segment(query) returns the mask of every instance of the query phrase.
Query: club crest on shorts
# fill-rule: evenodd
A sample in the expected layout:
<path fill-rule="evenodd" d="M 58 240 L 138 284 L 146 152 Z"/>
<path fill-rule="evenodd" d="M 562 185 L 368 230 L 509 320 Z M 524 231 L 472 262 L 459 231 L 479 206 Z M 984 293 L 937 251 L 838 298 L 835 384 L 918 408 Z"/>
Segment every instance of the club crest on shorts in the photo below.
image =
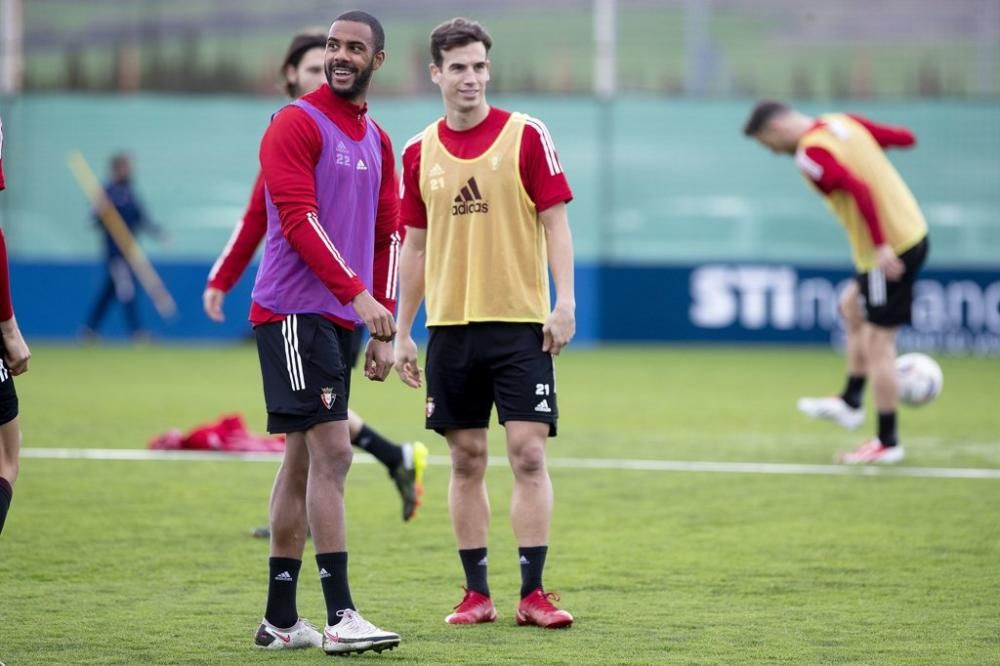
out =
<path fill-rule="evenodd" d="M 337 396 L 333 391 L 333 387 L 322 387 L 321 390 L 321 399 L 324 405 L 328 410 L 332 408 Z"/>
<path fill-rule="evenodd" d="M 433 397 L 427 397 L 426 402 L 425 410 L 426 418 L 431 418 L 435 410 L 435 403 Z"/>

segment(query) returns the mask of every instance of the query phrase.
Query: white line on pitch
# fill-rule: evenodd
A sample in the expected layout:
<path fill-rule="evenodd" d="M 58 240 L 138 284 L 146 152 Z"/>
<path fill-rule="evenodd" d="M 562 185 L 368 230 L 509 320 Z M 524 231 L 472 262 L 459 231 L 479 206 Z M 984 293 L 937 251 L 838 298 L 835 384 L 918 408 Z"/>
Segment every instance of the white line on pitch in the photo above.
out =
<path fill-rule="evenodd" d="M 547 465 L 554 468 L 716 473 L 800 475 L 843 476 L 876 476 L 977 479 L 1000 479 L 1000 468 L 954 468 L 854 466 L 740 462 L 685 461 L 588 458 L 552 458 Z M 23 448 L 20 455 L 27 458 L 146 461 L 152 460 L 171 461 L 232 461 L 279 462 L 282 454 L 268 453 L 235 453 L 208 451 L 186 451 L 127 449 Z M 450 465 L 450 457 L 431 455 L 428 462 L 435 465 Z M 495 466 L 508 466 L 508 460 L 502 456 L 490 456 L 489 464 Z M 374 463 L 375 459 L 367 455 L 358 455 L 354 461 L 360 463 Z"/>

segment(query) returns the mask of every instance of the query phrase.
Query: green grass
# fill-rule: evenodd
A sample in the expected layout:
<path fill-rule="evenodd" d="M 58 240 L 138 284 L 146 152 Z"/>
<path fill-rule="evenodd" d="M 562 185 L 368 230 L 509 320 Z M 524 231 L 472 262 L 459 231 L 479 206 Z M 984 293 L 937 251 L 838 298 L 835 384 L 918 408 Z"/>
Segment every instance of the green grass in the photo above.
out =
<path fill-rule="evenodd" d="M 370 619 L 404 635 L 400 650 L 364 658 L 371 663 L 866 663 L 997 663 L 1000 652 L 1000 568 L 1000 481 L 920 478 L 789 476 L 552 469 L 557 501 L 546 581 L 578 619 L 569 631 L 549 632 L 514 626 L 517 581 L 516 552 L 506 513 L 511 483 L 509 469 L 491 467 L 491 584 L 501 617 L 493 626 L 449 628 L 441 619 L 459 599 L 461 579 L 446 509 L 447 468 L 430 467 L 425 504 L 412 524 L 401 524 L 394 490 L 378 465 L 356 464 L 347 486 L 353 596 Z M 246 535 L 263 520 L 274 462 L 121 462 L 24 458 L 11 517 L 0 540 L 0 659 L 10 666 L 26 664 L 175 664 L 302 663 L 325 659 L 319 651 L 282 655 L 257 654 L 248 646 L 264 605 L 266 545 Z M 861 437 L 801 419 L 792 408 L 797 395 L 835 390 L 841 359 L 824 350 L 637 348 L 573 350 L 559 360 L 560 436 L 551 443 L 550 456 L 823 463 Z M 243 411 L 253 429 L 263 429 L 258 372 L 253 348 L 74 348 L 35 346 L 31 372 L 18 380 L 26 447 L 142 448 L 149 437 L 172 426 L 189 427 L 228 411 Z M 942 358 L 946 390 L 934 405 L 900 414 L 909 466 L 1000 467 L 996 395 L 1000 394 L 1000 359 Z M 358 381 L 352 403 L 380 430 L 397 439 L 424 437 L 435 455 L 446 453 L 440 437 L 421 432 L 422 397 L 394 380 L 383 387 Z M 321 623 L 323 602 L 314 578 L 304 575 L 299 594 L 300 613 Z M 502 440 L 493 431 L 492 452 L 502 454 Z M 303 571 L 312 567 L 310 544 Z"/>

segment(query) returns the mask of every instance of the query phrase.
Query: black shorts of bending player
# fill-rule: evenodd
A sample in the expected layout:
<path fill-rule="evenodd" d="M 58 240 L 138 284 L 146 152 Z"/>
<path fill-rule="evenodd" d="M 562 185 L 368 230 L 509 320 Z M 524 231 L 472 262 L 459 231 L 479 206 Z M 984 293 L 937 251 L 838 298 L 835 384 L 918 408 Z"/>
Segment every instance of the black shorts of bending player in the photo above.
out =
<path fill-rule="evenodd" d="M 19 403 L 13 379 L 8 368 L 4 362 L 0 359 L 0 425 L 6 424 L 18 416 Z M 0 354 L 5 355 L 5 350 L 0 345 Z"/>
<path fill-rule="evenodd" d="M 887 280 L 883 272 L 877 268 L 856 276 L 861 297 L 861 303 L 867 322 L 877 326 L 887 328 L 893 328 L 910 324 L 912 319 L 912 308 L 914 293 L 914 285 L 919 271 L 926 260 L 929 248 L 928 238 L 926 237 L 916 245 L 899 256 L 905 267 L 904 273 L 898 281 Z"/>
<path fill-rule="evenodd" d="M 268 420 L 267 428 L 270 433 L 303 432 L 322 422 L 346 420 L 350 385 L 350 370 L 346 362 L 350 351 L 352 332 L 319 315 L 298 314 L 287 316 L 283 321 L 259 325 L 254 329 L 259 355 Z"/>
<path fill-rule="evenodd" d="M 431 327 L 427 350 L 426 368 L 427 386 L 426 427 L 444 435 L 447 430 L 488 427 L 493 403 L 497 406 L 499 422 L 518 421 L 549 423 L 549 436 L 555 436 L 558 413 L 553 359 L 549 353 L 542 351 L 543 336 L 541 324 L 526 323 L 478 322 L 465 325 Z"/>

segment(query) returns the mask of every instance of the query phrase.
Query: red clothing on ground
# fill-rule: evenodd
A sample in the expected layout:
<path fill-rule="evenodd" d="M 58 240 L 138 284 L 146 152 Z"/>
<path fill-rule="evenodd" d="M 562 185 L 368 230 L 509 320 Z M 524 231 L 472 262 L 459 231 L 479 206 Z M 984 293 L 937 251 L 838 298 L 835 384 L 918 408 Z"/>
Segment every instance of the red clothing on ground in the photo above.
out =
<path fill-rule="evenodd" d="M 521 180 L 537 211 L 541 212 L 557 204 L 572 201 L 572 193 L 562 169 L 549 132 L 541 121 L 529 117 L 524 129 L 519 158 Z M 479 124 L 467 130 L 458 131 L 448 128 L 445 120 L 441 119 L 437 124 L 440 141 L 453 156 L 462 159 L 474 159 L 482 155 L 496 140 L 511 115 L 509 111 L 491 107 L 488 116 Z M 424 229 L 427 225 L 426 207 L 421 197 L 419 184 L 421 141 L 422 132 L 411 139 L 404 148 L 402 160 L 402 182 L 400 218 L 400 227 L 411 226 Z"/>
<path fill-rule="evenodd" d="M 876 208 L 868 185 L 838 161 L 825 149 L 813 146 L 808 148 L 795 157 L 799 167 L 809 178 L 821 192 L 828 195 L 837 190 L 847 191 L 853 197 L 859 210 L 867 225 L 873 244 L 877 246 L 884 243 L 884 235 Z M 863 126 L 881 147 L 913 147 L 917 140 L 912 132 L 903 127 L 878 124 L 861 116 L 848 114 L 854 120 Z M 824 121 L 818 120 L 811 129 L 825 126 Z"/>
<path fill-rule="evenodd" d="M 315 227 L 308 222 L 308 214 L 318 215 L 314 170 L 324 147 L 319 128 L 305 110 L 290 105 L 278 113 L 265 135 L 260 148 L 262 175 L 267 191 L 278 211 L 282 232 L 289 243 L 341 303 L 346 303 L 366 289 L 359 277 L 349 274 L 331 258 L 327 245 L 331 241 L 320 237 Z M 394 311 L 395 300 L 386 297 L 392 277 L 391 249 L 395 241 L 399 206 L 392 144 L 386 133 L 376 124 L 381 138 L 382 170 L 375 230 L 372 295 L 387 309 Z M 353 140 L 363 139 L 368 127 L 367 105 L 359 106 L 340 98 L 325 85 L 301 98 L 322 112 Z M 249 320 L 255 325 L 283 320 L 284 316 L 253 303 Z M 353 322 L 328 317 L 345 328 L 354 328 Z"/>

